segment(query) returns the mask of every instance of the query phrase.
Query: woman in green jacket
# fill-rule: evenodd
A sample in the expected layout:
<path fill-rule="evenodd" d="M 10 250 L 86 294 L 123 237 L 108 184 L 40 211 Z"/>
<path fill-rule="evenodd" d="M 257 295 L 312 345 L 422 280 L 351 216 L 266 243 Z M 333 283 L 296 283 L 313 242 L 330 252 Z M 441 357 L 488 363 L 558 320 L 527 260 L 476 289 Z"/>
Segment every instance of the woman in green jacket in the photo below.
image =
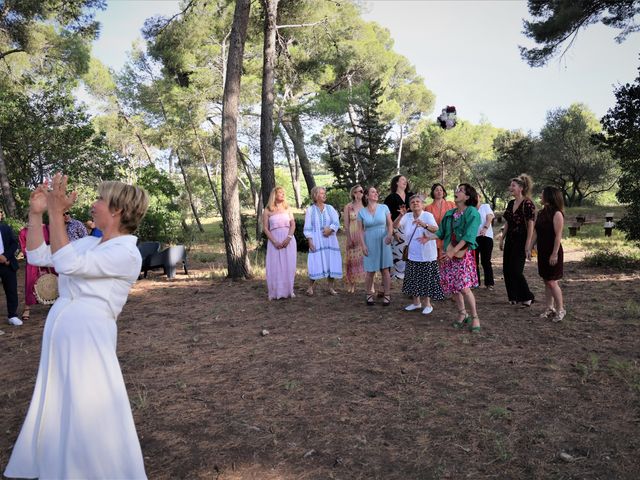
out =
<path fill-rule="evenodd" d="M 462 328 L 468 325 L 471 332 L 475 333 L 480 332 L 480 321 L 477 314 L 475 298 L 470 288 L 478 286 L 477 270 L 473 252 L 477 247 L 476 236 L 481 219 L 476 207 L 478 195 L 475 189 L 467 183 L 461 183 L 455 191 L 455 198 L 456 208 L 447 211 L 442 219 L 438 229 L 430 228 L 444 242 L 440 265 L 441 284 L 445 295 L 453 294 L 457 305 L 459 314 L 457 320 L 452 323 L 455 328 Z M 469 316 L 465 307 L 465 301 L 469 311 Z"/>

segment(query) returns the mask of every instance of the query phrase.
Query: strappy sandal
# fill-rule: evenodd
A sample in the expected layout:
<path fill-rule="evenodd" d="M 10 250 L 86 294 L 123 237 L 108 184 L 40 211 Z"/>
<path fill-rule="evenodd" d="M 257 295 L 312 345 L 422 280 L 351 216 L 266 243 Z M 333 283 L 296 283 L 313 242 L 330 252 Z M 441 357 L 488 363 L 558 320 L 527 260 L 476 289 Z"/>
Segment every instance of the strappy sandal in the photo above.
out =
<path fill-rule="evenodd" d="M 366 302 L 367 306 L 371 306 L 375 305 L 374 296 L 374 294 L 367 294 L 366 297 Z"/>
<path fill-rule="evenodd" d="M 476 315 L 471 318 L 471 322 L 469 327 L 469 331 L 472 333 L 480 333 L 481 329 L 481 325 L 473 326 L 473 320 L 478 320 L 479 323 L 479 317 Z"/>
<path fill-rule="evenodd" d="M 384 295 L 383 298 L 383 304 L 381 305 L 385 306 L 385 307 L 390 305 L 391 303 L 391 299 L 390 295 Z"/>
<path fill-rule="evenodd" d="M 306 294 L 309 296 L 313 296 L 314 294 L 314 288 L 313 286 L 309 286 L 306 291 Z"/>
<path fill-rule="evenodd" d="M 22 314 L 21 319 L 24 323 L 24 321 L 28 321 L 30 317 L 30 310 L 25 310 Z"/>
<path fill-rule="evenodd" d="M 465 325 L 469 323 L 471 321 L 471 317 L 468 316 L 466 310 L 462 310 L 457 313 L 460 315 L 464 315 L 463 319 L 452 322 L 452 326 L 457 329 L 461 329 L 465 327 Z"/>
<path fill-rule="evenodd" d="M 547 308 L 543 313 L 539 315 L 540 318 L 544 318 L 548 319 L 552 318 L 556 315 L 556 311 L 555 308 L 551 307 L 552 308 Z"/>

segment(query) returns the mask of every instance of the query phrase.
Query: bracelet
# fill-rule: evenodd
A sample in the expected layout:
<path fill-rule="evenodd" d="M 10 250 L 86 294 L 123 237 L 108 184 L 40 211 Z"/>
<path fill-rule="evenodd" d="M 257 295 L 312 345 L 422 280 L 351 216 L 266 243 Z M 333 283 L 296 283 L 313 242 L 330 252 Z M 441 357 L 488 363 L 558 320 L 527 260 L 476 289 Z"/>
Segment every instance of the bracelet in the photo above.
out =
<path fill-rule="evenodd" d="M 289 239 L 293 239 L 294 238 L 293 235 L 288 235 L 287 238 Z"/>

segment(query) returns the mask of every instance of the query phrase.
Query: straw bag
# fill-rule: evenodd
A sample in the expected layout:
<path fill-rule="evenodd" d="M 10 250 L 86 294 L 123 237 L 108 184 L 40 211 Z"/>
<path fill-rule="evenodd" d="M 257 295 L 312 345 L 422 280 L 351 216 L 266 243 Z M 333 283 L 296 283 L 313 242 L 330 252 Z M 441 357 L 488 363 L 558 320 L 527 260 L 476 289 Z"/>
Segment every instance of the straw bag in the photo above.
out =
<path fill-rule="evenodd" d="M 34 294 L 39 304 L 48 305 L 53 304 L 59 296 L 58 287 L 58 277 L 49 271 L 42 273 L 41 274 L 34 283 Z"/>

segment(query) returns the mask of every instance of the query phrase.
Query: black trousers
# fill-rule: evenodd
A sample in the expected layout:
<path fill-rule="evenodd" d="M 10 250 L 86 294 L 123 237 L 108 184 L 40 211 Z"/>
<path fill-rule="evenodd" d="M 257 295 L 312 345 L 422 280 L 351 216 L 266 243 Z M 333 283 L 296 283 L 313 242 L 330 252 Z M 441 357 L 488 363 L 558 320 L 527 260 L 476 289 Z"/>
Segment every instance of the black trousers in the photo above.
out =
<path fill-rule="evenodd" d="M 480 285 L 480 265 L 482 265 L 482 269 L 484 273 L 484 286 L 493 286 L 495 282 L 493 272 L 491 261 L 493 246 L 493 239 L 485 236 L 479 236 L 475 239 L 478 245 L 475 251 L 476 253 L 476 262 L 478 281 Z"/>
<path fill-rule="evenodd" d="M 0 265 L 0 277 L 6 297 L 8 318 L 17 316 L 18 300 L 17 277 L 16 273 L 9 265 Z"/>
<path fill-rule="evenodd" d="M 503 266 L 504 279 L 509 301 L 522 302 L 533 300 L 535 298 L 529 287 L 523 272 L 526 260 L 525 248 L 526 240 L 526 236 L 514 235 L 507 234 L 504 245 Z"/>

